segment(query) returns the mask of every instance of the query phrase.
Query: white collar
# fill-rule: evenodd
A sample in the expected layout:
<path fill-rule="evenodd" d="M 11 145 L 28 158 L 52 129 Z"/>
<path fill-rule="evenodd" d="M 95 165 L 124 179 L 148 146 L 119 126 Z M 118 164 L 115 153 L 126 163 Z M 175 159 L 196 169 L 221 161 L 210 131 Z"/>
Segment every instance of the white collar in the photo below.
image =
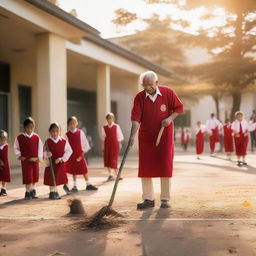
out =
<path fill-rule="evenodd" d="M 72 133 L 76 133 L 78 129 L 78 128 L 73 129 L 75 130 L 68 130 Z"/>
<path fill-rule="evenodd" d="M 34 133 L 33 131 L 30 135 L 24 132 L 23 135 L 26 137 L 31 138 L 34 134 Z"/>
<path fill-rule="evenodd" d="M 2 145 L 0 145 L 0 150 L 1 150 L 5 149 L 3 148 L 8 144 L 6 143 Z"/>
<path fill-rule="evenodd" d="M 116 124 L 114 122 L 110 125 L 107 124 L 108 127 L 110 128 L 114 126 Z"/>
<path fill-rule="evenodd" d="M 146 92 L 146 97 L 150 96 L 152 97 L 156 96 L 155 97 L 158 95 L 162 96 L 161 92 L 160 91 L 158 85 L 156 88 L 156 91 L 154 95 L 152 95 Z"/>
<path fill-rule="evenodd" d="M 57 143 L 63 139 L 59 136 L 57 139 L 55 139 L 51 137 L 49 138 L 55 143 Z"/>

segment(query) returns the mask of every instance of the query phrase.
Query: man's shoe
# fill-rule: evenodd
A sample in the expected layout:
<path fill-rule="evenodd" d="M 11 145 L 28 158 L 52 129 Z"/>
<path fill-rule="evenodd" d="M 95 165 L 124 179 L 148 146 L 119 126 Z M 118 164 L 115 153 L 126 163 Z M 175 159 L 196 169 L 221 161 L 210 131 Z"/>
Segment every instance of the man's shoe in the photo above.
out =
<path fill-rule="evenodd" d="M 50 192 L 49 195 L 49 199 L 51 200 L 55 200 L 55 192 Z"/>
<path fill-rule="evenodd" d="M 169 200 L 161 200 L 161 208 L 170 208 L 170 204 Z"/>
<path fill-rule="evenodd" d="M 77 187 L 75 186 L 74 185 L 71 191 L 73 193 L 77 193 L 78 191 Z"/>
<path fill-rule="evenodd" d="M 27 200 L 31 200 L 32 198 L 30 192 L 26 191 L 28 192 L 25 192 L 25 196 L 24 199 Z"/>
<path fill-rule="evenodd" d="M 2 188 L 0 192 L 0 196 L 7 196 L 7 194 L 6 189 Z"/>
<path fill-rule="evenodd" d="M 66 184 L 64 184 L 63 187 L 63 189 L 66 193 L 68 195 L 71 193 L 69 187 L 68 189 L 68 185 Z"/>
<path fill-rule="evenodd" d="M 238 161 L 237 164 L 237 166 L 241 167 L 242 165 L 243 167 L 243 163 L 240 161 Z"/>
<path fill-rule="evenodd" d="M 154 200 L 150 200 L 146 199 L 142 202 L 137 204 L 137 209 L 145 209 L 150 208 L 155 206 L 155 204 Z"/>
<path fill-rule="evenodd" d="M 95 186 L 91 184 L 90 184 L 86 186 L 86 190 L 97 190 L 99 189 Z"/>
<path fill-rule="evenodd" d="M 34 188 L 31 192 L 30 190 L 30 195 L 32 199 L 37 199 L 38 197 L 36 195 L 36 191 Z"/>
<path fill-rule="evenodd" d="M 111 174 L 109 177 L 108 175 L 107 181 L 114 181 L 115 179 Z"/>
<path fill-rule="evenodd" d="M 61 199 L 61 198 L 58 192 L 54 192 L 54 199 L 57 200 Z"/>

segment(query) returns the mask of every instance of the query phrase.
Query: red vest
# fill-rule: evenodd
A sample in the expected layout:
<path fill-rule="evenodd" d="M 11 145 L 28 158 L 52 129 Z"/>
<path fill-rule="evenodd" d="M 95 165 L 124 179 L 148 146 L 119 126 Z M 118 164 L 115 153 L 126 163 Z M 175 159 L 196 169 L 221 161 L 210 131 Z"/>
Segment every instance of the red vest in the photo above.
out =
<path fill-rule="evenodd" d="M 65 150 L 66 140 L 64 139 L 59 140 L 58 143 L 55 143 L 52 139 L 48 139 L 47 141 L 49 149 L 52 154 L 52 159 L 54 163 L 56 159 L 63 157 L 63 156 L 65 152 Z"/>
<path fill-rule="evenodd" d="M 38 157 L 38 156 L 39 136 L 36 134 L 32 134 L 34 135 L 30 138 L 24 135 L 25 134 L 21 134 L 16 138 L 18 139 L 21 155 L 22 157 L 29 158 L 34 157 Z"/>
<path fill-rule="evenodd" d="M 83 155 L 82 147 L 81 142 L 81 130 L 79 129 L 77 129 L 77 131 L 73 133 L 74 132 L 68 131 L 66 134 L 71 147 L 73 152 L 72 157 L 75 157 L 76 159 L 81 156 Z"/>

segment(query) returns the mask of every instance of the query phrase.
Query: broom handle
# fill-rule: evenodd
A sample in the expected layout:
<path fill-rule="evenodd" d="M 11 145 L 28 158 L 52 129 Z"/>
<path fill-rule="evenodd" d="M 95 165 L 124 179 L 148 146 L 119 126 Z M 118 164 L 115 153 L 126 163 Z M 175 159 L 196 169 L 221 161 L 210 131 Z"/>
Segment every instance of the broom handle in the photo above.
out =
<path fill-rule="evenodd" d="M 120 166 L 119 169 L 115 182 L 111 196 L 108 206 L 109 207 L 111 207 L 113 203 L 115 196 L 117 188 L 119 181 L 119 179 L 121 175 L 122 169 L 123 171 L 124 164 L 130 148 L 130 144 L 128 144 L 124 153 L 122 161 Z"/>
<path fill-rule="evenodd" d="M 50 168 L 53 180 L 53 183 L 56 188 L 56 181 L 53 167 L 52 158 L 51 157 L 47 159 L 49 159 Z M 49 152 L 50 152 L 49 147 L 47 141 L 45 143 L 46 147 L 46 151 Z"/>

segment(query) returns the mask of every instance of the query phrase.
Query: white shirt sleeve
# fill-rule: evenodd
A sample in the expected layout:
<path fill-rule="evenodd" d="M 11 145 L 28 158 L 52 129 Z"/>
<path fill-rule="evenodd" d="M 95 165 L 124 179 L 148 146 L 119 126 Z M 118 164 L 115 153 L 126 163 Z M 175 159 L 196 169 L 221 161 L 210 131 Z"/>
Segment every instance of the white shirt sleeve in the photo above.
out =
<path fill-rule="evenodd" d="M 106 135 L 104 127 L 102 127 L 101 134 L 102 140 L 104 141 L 106 137 Z"/>
<path fill-rule="evenodd" d="M 43 157 L 43 144 L 40 138 L 39 137 L 38 151 L 38 158 L 42 159 Z"/>
<path fill-rule="evenodd" d="M 65 153 L 64 154 L 61 158 L 63 162 L 69 161 L 67 160 L 69 159 L 73 152 L 71 147 L 68 141 L 69 140 L 66 140 L 65 149 L 64 148 Z"/>
<path fill-rule="evenodd" d="M 19 158 L 21 155 L 20 148 L 17 136 L 15 139 L 14 146 L 14 151 L 17 158 Z"/>
<path fill-rule="evenodd" d="M 86 153 L 91 149 L 85 134 L 81 129 L 80 134 L 80 136 L 82 148 L 83 152 Z"/>
<path fill-rule="evenodd" d="M 123 134 L 119 125 L 117 125 L 117 138 L 119 142 L 123 141 L 124 139 L 124 138 Z"/>
<path fill-rule="evenodd" d="M 255 123 L 251 123 L 250 121 L 248 128 L 248 131 L 251 132 L 253 132 L 256 128 L 256 121 Z"/>

